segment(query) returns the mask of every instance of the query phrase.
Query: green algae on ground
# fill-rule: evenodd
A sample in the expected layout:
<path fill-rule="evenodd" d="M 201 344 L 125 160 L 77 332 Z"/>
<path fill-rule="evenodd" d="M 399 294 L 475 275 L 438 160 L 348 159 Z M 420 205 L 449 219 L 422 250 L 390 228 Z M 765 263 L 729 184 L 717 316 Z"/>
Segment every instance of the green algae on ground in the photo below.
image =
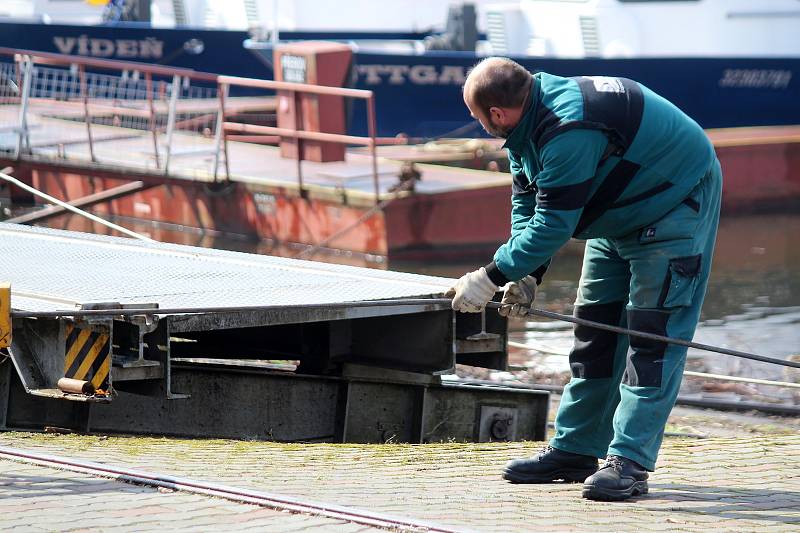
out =
<path fill-rule="evenodd" d="M 253 454 L 265 458 L 275 454 L 293 454 L 302 457 L 304 461 L 320 464 L 346 457 L 350 460 L 378 462 L 383 460 L 402 461 L 406 464 L 444 459 L 451 460 L 477 461 L 480 465 L 491 464 L 491 457 L 500 454 L 508 458 L 533 454 L 542 446 L 542 442 L 486 443 L 447 442 L 424 444 L 389 443 L 385 444 L 291 443 L 251 440 L 184 438 L 157 436 L 111 435 L 7 431 L 0 433 L 0 443 L 22 448 L 57 447 L 65 451 L 111 451 L 122 456 L 140 458 L 153 453 L 166 452 L 176 459 L 200 461 L 207 456 L 234 457 Z M 800 420 L 796 419 L 737 413 L 729 413 L 682 407 L 673 411 L 666 429 L 668 433 L 699 435 L 711 437 L 765 437 L 797 434 L 800 429 Z M 668 436 L 669 441 L 685 440 Z"/>

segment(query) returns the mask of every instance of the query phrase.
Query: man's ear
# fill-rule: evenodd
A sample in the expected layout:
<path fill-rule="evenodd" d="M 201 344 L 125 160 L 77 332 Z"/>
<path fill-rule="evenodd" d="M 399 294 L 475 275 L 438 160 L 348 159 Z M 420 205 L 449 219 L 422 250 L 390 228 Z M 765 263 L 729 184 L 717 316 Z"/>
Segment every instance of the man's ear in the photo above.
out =
<path fill-rule="evenodd" d="M 502 125 L 505 124 L 506 115 L 505 110 L 499 107 L 493 106 L 489 108 L 489 115 L 493 123 Z"/>

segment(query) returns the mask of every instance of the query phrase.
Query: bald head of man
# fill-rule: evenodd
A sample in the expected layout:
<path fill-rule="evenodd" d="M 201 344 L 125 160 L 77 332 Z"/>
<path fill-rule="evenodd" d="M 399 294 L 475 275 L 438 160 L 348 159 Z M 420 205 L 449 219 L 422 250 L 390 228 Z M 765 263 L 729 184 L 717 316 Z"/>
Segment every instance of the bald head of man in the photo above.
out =
<path fill-rule="evenodd" d="M 470 71 L 463 87 L 463 97 L 472 117 L 478 120 L 486 131 L 492 136 L 506 138 L 519 122 L 524 111 L 523 106 L 530 89 L 532 78 L 529 72 L 523 67 L 510 59 L 498 57 L 491 57 L 483 60 Z"/>

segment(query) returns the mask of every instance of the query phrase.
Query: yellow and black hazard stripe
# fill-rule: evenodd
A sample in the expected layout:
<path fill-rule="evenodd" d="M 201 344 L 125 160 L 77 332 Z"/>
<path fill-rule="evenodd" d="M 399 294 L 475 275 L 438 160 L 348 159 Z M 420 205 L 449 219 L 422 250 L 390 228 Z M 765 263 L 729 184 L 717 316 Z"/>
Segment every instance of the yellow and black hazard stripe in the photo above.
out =
<path fill-rule="evenodd" d="M 111 363 L 110 334 L 86 328 L 82 328 L 67 322 L 66 329 L 65 360 L 64 377 L 91 382 L 95 390 L 108 390 L 108 380 Z"/>
<path fill-rule="evenodd" d="M 0 283 L 0 349 L 10 346 L 12 333 L 12 326 L 10 300 L 10 283 Z"/>

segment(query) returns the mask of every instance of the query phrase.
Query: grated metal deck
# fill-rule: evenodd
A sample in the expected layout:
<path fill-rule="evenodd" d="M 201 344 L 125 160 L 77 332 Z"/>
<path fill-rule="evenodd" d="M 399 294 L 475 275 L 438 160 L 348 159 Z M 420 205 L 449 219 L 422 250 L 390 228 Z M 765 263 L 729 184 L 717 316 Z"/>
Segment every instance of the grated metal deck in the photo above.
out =
<path fill-rule="evenodd" d="M 124 305 L 157 303 L 160 308 L 187 308 L 308 305 L 358 301 L 421 297 L 440 295 L 453 283 L 450 279 L 291 259 L 170 244 L 150 244 L 130 239 L 0 223 L 0 280 L 12 282 L 12 309 L 24 311 L 49 311 L 69 309 L 100 302 L 118 302 Z"/>
<path fill-rule="evenodd" d="M 11 282 L 12 336 L 8 353 L 14 365 L 0 365 L 0 428 L 64 427 L 90 431 L 302 441 L 389 442 L 542 439 L 546 432 L 548 394 L 542 391 L 443 383 L 439 375 L 452 373 L 457 363 L 500 369 L 507 369 L 507 323 L 501 316 L 454 313 L 446 299 L 438 298 L 453 282 L 449 279 L 337 265 L 0 223 L 0 282 Z M 122 304 L 131 314 L 110 312 L 89 316 L 85 309 L 119 309 Z M 274 361 L 295 361 L 278 369 Z M 81 384 L 80 395 L 68 382 Z"/>

